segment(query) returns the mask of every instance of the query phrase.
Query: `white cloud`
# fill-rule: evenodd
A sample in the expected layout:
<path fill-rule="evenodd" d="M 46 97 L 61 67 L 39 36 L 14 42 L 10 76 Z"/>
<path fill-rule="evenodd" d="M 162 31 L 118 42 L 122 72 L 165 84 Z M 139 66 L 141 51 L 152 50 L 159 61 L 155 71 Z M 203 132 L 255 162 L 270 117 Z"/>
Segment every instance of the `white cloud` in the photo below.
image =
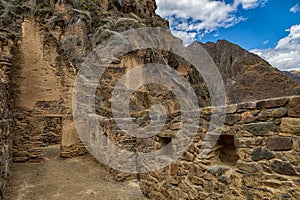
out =
<path fill-rule="evenodd" d="M 263 1 L 255 0 L 235 0 L 235 2 L 234 3 L 238 5 L 241 4 L 243 9 L 251 9 L 255 8 L 259 6 L 264 6 L 267 1 L 268 0 L 261 0 Z"/>
<path fill-rule="evenodd" d="M 184 31 L 180 31 L 172 30 L 173 35 L 183 40 L 183 44 L 186 46 L 190 44 L 191 42 L 192 41 L 193 41 L 196 36 L 196 33 L 189 33 Z"/>
<path fill-rule="evenodd" d="M 290 12 L 295 13 L 299 12 L 300 10 L 299 4 L 298 3 L 294 5 L 294 6 L 290 8 Z"/>
<path fill-rule="evenodd" d="M 158 9 L 155 11 L 160 15 L 166 18 L 170 21 L 171 29 L 181 34 L 185 43 L 190 43 L 194 40 L 196 36 L 200 37 L 204 35 L 220 28 L 227 28 L 233 26 L 242 21 L 246 19 L 241 16 L 237 16 L 236 13 L 240 5 L 244 9 L 252 9 L 259 6 L 263 6 L 268 0 L 235 0 L 231 4 L 224 1 L 208 0 L 157 0 Z M 186 31 L 186 34 L 181 33 Z M 188 33 L 191 36 L 187 36 Z"/>
<path fill-rule="evenodd" d="M 278 41 L 276 46 L 274 49 L 268 48 L 270 49 L 255 49 L 250 52 L 252 52 L 260 56 L 266 60 L 272 65 L 275 67 L 279 68 L 281 70 L 285 70 L 300 69 L 300 24 L 298 25 L 293 25 L 289 30 L 288 28 L 289 35 L 283 38 Z"/>
<path fill-rule="evenodd" d="M 263 41 L 264 46 L 265 45 L 269 43 L 269 40 L 264 40 L 266 41 Z"/>

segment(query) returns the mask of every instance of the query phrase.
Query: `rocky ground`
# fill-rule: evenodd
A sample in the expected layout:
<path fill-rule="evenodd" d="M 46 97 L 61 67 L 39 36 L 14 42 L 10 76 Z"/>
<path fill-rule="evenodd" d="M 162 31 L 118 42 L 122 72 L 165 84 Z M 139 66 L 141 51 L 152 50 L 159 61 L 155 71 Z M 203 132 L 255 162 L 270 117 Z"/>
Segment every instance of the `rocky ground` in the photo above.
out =
<path fill-rule="evenodd" d="M 83 156 L 64 160 L 58 157 L 59 151 L 59 146 L 51 146 L 43 149 L 44 157 L 42 163 L 15 163 L 13 166 L 10 182 L 4 199 L 7 200 L 58 200 L 75 200 L 84 199 L 93 200 L 121 200 L 146 199 L 140 192 L 137 181 L 118 182 L 113 179 L 112 175 L 107 172 L 92 156 Z"/>

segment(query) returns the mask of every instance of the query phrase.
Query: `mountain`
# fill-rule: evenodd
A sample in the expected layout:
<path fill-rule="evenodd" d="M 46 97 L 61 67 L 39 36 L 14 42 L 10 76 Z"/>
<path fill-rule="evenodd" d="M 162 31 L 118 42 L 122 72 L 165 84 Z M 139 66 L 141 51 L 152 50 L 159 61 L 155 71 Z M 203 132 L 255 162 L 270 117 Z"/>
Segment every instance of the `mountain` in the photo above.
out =
<path fill-rule="evenodd" d="M 293 80 L 299 83 L 300 81 L 300 71 L 298 70 L 293 70 L 289 71 L 283 71 L 284 74 Z"/>
<path fill-rule="evenodd" d="M 215 43 L 208 42 L 202 45 L 210 55 L 219 69 L 224 81 L 226 88 L 228 103 L 235 103 L 277 97 L 300 94 L 300 85 L 286 76 L 276 68 L 271 66 L 268 62 L 256 55 L 236 45 L 225 40 L 220 40 Z"/>

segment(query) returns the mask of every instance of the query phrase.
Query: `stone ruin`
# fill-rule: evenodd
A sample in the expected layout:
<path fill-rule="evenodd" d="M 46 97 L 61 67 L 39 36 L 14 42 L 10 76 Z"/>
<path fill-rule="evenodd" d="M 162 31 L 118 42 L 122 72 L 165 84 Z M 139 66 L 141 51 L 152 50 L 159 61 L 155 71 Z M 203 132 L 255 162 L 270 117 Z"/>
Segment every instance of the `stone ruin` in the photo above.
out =
<path fill-rule="evenodd" d="M 176 161 L 163 169 L 140 175 L 140 184 L 142 192 L 151 199 L 277 199 L 300 199 L 300 96 L 285 97 L 231 105 L 226 106 L 226 118 L 222 133 L 215 146 L 201 146 L 205 137 L 211 114 L 215 112 L 214 108 L 209 107 L 199 110 L 200 120 L 198 130 L 189 149 Z M 45 38 L 33 20 L 28 19 L 23 22 L 22 31 L 23 39 L 19 42 L 6 31 L 1 30 L 0 83 L 0 114 L 1 118 L 0 141 L 0 176 L 1 196 L 9 180 L 10 167 L 12 162 L 38 162 L 42 160 L 42 147 L 53 144 L 59 144 L 62 157 L 66 158 L 87 153 L 76 132 L 72 117 L 72 92 L 76 73 L 75 69 L 58 60 L 59 54 L 53 45 L 44 43 Z M 109 120 L 103 123 L 108 138 L 124 148 L 129 149 L 137 145 L 140 152 L 149 152 L 160 148 L 169 143 L 180 128 L 180 116 L 175 103 L 170 106 L 167 123 L 164 130 L 154 137 L 146 140 L 133 139 L 114 128 L 115 124 Z M 130 178 L 130 174 L 126 174 L 107 168 L 120 179 Z M 213 149 L 206 157 L 199 157 L 200 149 Z M 146 88 L 136 94 L 137 99 L 143 100 Z M 150 95 L 146 97 L 150 104 L 156 97 Z M 141 118 L 146 114 L 138 111 L 136 117 Z M 106 111 L 104 104 L 98 112 Z M 171 94 L 164 94 L 165 97 L 173 98 Z"/>

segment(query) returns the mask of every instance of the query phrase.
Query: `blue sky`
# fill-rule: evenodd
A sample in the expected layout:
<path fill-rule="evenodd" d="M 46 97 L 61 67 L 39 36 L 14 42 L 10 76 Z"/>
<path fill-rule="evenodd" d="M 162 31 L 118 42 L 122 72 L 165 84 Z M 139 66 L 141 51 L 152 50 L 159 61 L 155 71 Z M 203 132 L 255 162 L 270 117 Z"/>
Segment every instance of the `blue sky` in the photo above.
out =
<path fill-rule="evenodd" d="M 169 20 L 173 34 L 181 38 L 186 45 L 195 40 L 203 42 L 211 41 L 215 42 L 219 39 L 225 39 L 261 56 L 268 61 L 275 67 L 284 70 L 300 69 L 300 0 L 227 0 L 223 1 L 209 0 L 157 0 L 158 8 L 156 12 L 163 17 Z"/>

